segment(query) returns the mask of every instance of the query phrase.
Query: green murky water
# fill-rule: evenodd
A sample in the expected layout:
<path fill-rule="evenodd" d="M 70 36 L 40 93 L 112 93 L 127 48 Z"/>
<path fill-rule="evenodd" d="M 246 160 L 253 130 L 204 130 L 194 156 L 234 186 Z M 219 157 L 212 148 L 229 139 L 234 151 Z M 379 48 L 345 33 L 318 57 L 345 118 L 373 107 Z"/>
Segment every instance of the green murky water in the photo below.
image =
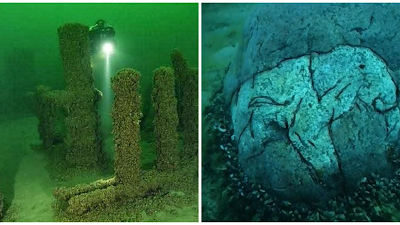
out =
<path fill-rule="evenodd" d="M 141 124 L 142 138 L 142 169 L 151 169 L 154 165 L 155 155 L 153 129 L 154 112 L 151 106 L 152 76 L 155 69 L 161 66 L 171 66 L 170 52 L 174 49 L 180 49 L 190 66 L 197 67 L 198 59 L 198 4 L 182 4 L 94 3 L 18 4 L 0 3 L 0 28 L 2 48 L 0 53 L 0 191 L 4 198 L 5 208 L 3 221 L 56 221 L 51 204 L 55 201 L 51 190 L 60 185 L 70 186 L 112 176 L 112 169 L 100 174 L 95 173 L 78 176 L 62 181 L 55 179 L 49 171 L 48 158 L 43 152 L 33 150 L 41 143 L 37 129 L 38 122 L 33 110 L 33 103 L 30 95 L 37 85 L 45 85 L 57 90 L 65 89 L 65 85 L 59 50 L 57 29 L 64 24 L 77 22 L 91 27 L 99 18 L 104 20 L 115 29 L 115 53 L 111 56 L 108 70 L 103 56 L 92 56 L 92 68 L 96 87 L 104 93 L 99 105 L 99 113 L 101 117 L 104 150 L 109 158 L 110 168 L 112 168 L 114 152 L 113 147 L 111 116 L 112 94 L 107 69 L 112 77 L 120 69 L 129 67 L 138 70 L 142 75 L 140 82 L 141 87 L 143 119 Z M 180 207 L 163 211 L 153 215 L 147 215 L 141 218 L 147 221 L 169 221 L 176 220 L 176 214 L 184 221 L 197 221 L 197 200 L 190 204 L 185 203 Z"/>

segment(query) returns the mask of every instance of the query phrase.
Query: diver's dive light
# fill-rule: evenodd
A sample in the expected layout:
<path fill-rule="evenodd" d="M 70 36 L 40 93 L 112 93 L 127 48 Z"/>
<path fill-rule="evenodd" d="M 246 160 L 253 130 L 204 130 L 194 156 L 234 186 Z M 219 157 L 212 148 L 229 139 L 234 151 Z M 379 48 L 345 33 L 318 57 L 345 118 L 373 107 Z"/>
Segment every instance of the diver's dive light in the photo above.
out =
<path fill-rule="evenodd" d="M 102 51 L 106 54 L 109 55 L 114 52 L 115 38 L 115 31 L 113 27 L 107 24 L 106 24 L 104 20 L 98 20 L 95 25 L 90 27 L 89 29 L 89 33 L 90 45 L 91 55 L 94 55 Z"/>
<path fill-rule="evenodd" d="M 108 43 L 104 43 L 102 47 L 103 52 L 108 55 L 112 54 L 114 50 L 114 47 L 112 43 L 110 43 L 106 42 Z"/>

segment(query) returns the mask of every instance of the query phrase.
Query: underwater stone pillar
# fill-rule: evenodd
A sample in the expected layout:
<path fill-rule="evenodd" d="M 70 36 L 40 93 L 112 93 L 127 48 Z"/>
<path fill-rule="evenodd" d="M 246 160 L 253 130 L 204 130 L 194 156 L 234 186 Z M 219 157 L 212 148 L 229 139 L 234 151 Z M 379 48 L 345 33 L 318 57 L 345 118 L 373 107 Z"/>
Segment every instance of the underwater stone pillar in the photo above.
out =
<path fill-rule="evenodd" d="M 65 91 L 53 91 L 48 87 L 41 85 L 36 88 L 36 90 L 33 95 L 33 97 L 35 104 L 35 110 L 37 117 L 39 121 L 38 128 L 39 136 L 42 141 L 45 148 L 50 149 L 55 144 L 63 141 L 63 132 L 56 128 L 58 122 L 63 119 L 60 114 L 62 113 L 62 103 L 63 95 Z"/>
<path fill-rule="evenodd" d="M 162 67 L 154 71 L 153 83 L 154 82 L 152 95 L 152 99 L 155 112 L 154 125 L 154 129 L 156 140 L 157 166 L 157 170 L 170 170 L 176 168 L 178 158 L 178 138 L 177 127 L 179 123 L 177 111 L 177 100 L 175 96 L 175 86 L 174 75 L 172 69 L 166 67 Z"/>
<path fill-rule="evenodd" d="M 189 68 L 188 64 L 182 54 L 179 50 L 174 50 L 171 54 L 171 59 L 175 74 L 177 87 L 178 109 L 179 122 L 182 127 L 183 135 L 183 141 L 184 147 L 183 151 L 184 157 L 192 157 L 198 154 L 198 73 L 197 69 Z"/>
<path fill-rule="evenodd" d="M 182 93 L 182 80 L 186 74 L 188 69 L 188 66 L 186 61 L 182 54 L 179 50 L 174 50 L 171 54 L 171 60 L 174 71 L 175 77 L 175 86 L 176 94 L 178 102 L 178 117 L 181 118 L 182 112 L 182 97 L 184 93 Z M 181 126 L 182 122 L 180 119 L 180 124 Z"/>
<path fill-rule="evenodd" d="M 93 86 L 93 78 L 91 72 L 88 27 L 76 23 L 64 25 L 58 29 L 60 52 L 63 66 L 67 92 L 65 100 L 65 106 L 69 115 L 65 120 L 67 131 L 66 139 L 67 149 L 67 161 L 74 166 L 78 167 L 91 168 L 97 167 L 100 163 L 102 155 L 101 146 L 101 139 L 99 133 L 99 118 L 97 114 L 97 99 L 96 92 Z"/>
<path fill-rule="evenodd" d="M 131 186 L 138 185 L 139 181 L 140 165 L 140 159 L 141 149 L 139 144 L 140 142 L 140 119 L 142 115 L 141 110 L 141 96 L 138 91 L 139 85 L 140 73 L 132 69 L 123 69 L 118 71 L 116 76 L 112 78 L 112 87 L 114 91 L 114 103 L 112 111 L 113 123 L 114 144 L 115 148 L 115 161 L 114 170 L 115 168 L 116 181 L 124 185 Z"/>
<path fill-rule="evenodd" d="M 77 23 L 67 24 L 59 28 L 58 31 L 60 51 L 64 73 L 67 91 L 88 91 L 88 89 L 92 89 L 93 83 L 93 78 L 91 74 L 90 59 L 90 49 L 89 44 L 88 27 Z"/>
<path fill-rule="evenodd" d="M 183 85 L 181 86 L 182 96 L 182 113 L 181 118 L 183 129 L 183 153 L 185 157 L 195 157 L 198 153 L 198 70 L 191 67 L 181 81 Z"/>

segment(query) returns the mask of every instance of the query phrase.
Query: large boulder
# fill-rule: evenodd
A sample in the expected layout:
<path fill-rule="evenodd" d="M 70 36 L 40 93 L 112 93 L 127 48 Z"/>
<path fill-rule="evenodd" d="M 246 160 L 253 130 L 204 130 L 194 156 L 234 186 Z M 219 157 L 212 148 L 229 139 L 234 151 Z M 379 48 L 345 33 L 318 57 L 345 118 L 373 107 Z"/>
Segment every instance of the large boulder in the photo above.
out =
<path fill-rule="evenodd" d="M 397 144 L 400 129 L 399 92 L 397 85 L 388 70 L 388 65 L 383 59 L 368 48 L 345 46 L 338 46 L 326 53 L 314 53 L 283 61 L 275 68 L 260 73 L 244 82 L 232 99 L 231 110 L 235 136 L 238 146 L 239 161 L 248 177 L 260 183 L 267 189 L 286 199 L 311 201 L 313 203 L 320 203 L 339 193 L 354 190 L 361 179 L 373 173 L 387 175 L 391 174 L 391 161 L 388 156 Z"/>
<path fill-rule="evenodd" d="M 400 36 L 397 31 L 400 26 L 400 5 L 396 4 L 260 4 L 257 11 L 247 21 L 244 27 L 243 36 L 235 61 L 231 63 L 224 81 L 224 92 L 226 102 L 231 105 L 232 121 L 238 146 L 239 161 L 247 176 L 283 198 L 290 200 L 301 200 L 321 203 L 339 193 L 353 190 L 362 178 L 373 173 L 390 176 L 392 168 L 390 156 L 398 150 L 400 112 L 398 106 L 399 92 L 394 74 L 399 71 L 400 63 Z"/>

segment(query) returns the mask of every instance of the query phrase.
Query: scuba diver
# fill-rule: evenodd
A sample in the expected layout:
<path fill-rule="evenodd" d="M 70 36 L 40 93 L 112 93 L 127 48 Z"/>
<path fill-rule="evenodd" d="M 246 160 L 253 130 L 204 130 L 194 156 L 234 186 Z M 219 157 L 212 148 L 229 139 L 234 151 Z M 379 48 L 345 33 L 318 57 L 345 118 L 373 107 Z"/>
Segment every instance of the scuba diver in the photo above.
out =
<path fill-rule="evenodd" d="M 114 35 L 115 37 L 115 32 L 113 27 L 107 24 L 106 24 L 104 20 L 101 19 L 97 21 L 95 25 L 90 27 L 89 29 L 90 49 L 92 55 L 99 53 L 104 43 L 110 43 L 113 45 L 115 44 Z"/>

